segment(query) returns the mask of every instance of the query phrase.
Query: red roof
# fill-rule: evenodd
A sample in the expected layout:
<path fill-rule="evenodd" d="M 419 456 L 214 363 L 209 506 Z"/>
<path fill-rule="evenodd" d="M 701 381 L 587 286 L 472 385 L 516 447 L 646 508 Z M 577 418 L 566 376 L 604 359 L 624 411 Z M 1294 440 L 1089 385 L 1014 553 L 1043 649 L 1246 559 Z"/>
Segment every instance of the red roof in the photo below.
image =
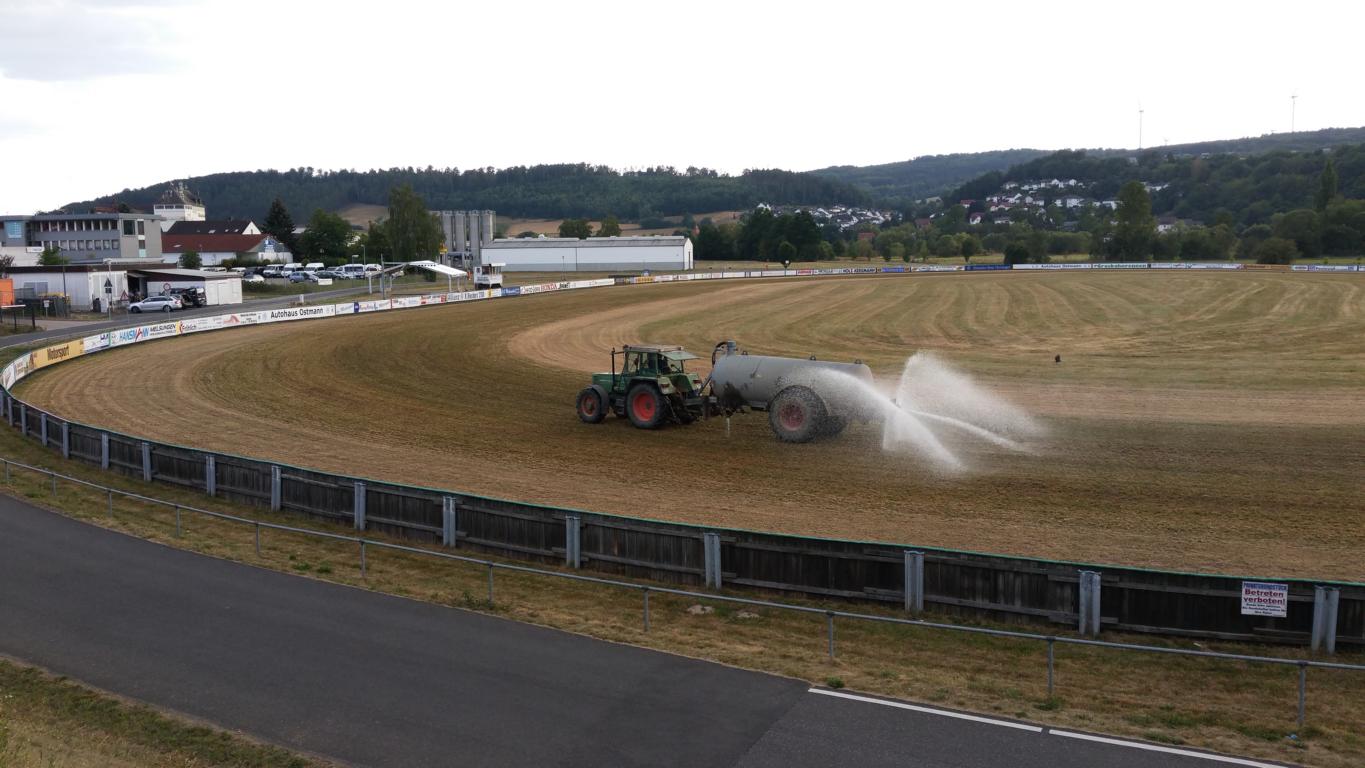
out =
<path fill-rule="evenodd" d="M 251 251 L 259 247 L 269 236 L 264 234 L 256 235 L 222 234 L 199 234 L 177 235 L 167 233 L 163 235 L 162 253 L 183 253 L 191 250 L 200 253 L 228 252 L 239 253 Z"/>

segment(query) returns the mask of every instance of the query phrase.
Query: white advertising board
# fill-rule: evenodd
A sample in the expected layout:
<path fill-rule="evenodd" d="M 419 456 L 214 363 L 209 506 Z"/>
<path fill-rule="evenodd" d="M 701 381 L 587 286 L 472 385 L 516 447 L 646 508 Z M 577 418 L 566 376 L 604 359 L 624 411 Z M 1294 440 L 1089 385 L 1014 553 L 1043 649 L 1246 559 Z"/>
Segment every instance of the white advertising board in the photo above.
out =
<path fill-rule="evenodd" d="M 335 315 L 335 306 L 330 305 L 296 307 L 283 309 L 269 310 L 259 313 L 260 317 L 258 321 L 264 323 L 328 317 Z"/>

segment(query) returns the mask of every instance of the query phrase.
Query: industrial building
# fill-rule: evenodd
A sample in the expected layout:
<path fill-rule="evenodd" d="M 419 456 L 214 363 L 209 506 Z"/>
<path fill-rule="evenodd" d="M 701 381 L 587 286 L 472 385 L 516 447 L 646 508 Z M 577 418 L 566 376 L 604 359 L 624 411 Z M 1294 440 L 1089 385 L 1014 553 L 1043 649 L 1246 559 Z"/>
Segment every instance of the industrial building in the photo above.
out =
<path fill-rule="evenodd" d="M 482 263 L 502 263 L 504 271 L 569 272 L 601 272 L 672 271 L 687 270 L 693 268 L 693 245 L 689 238 L 682 236 L 635 236 L 579 239 L 575 238 L 548 238 L 495 239 L 481 247 Z"/>
<path fill-rule="evenodd" d="M 495 228 L 495 212 L 491 210 L 470 210 L 468 211 L 439 211 L 438 215 L 442 228 L 445 241 L 445 261 L 451 264 L 463 266 L 473 266 L 481 263 L 481 249 L 494 240 Z"/>
<path fill-rule="evenodd" d="M 176 264 L 184 253 L 192 251 L 198 254 L 202 266 L 218 266 L 227 260 L 271 263 L 292 261 L 292 253 L 282 244 L 270 235 L 260 233 L 250 234 L 178 234 L 179 225 L 163 235 L 163 263 Z"/>
<path fill-rule="evenodd" d="M 209 305 L 242 303 L 241 276 L 235 273 L 207 272 L 154 265 L 143 266 L 134 264 L 111 262 L 103 265 L 88 264 L 12 267 L 7 271 L 18 299 L 39 299 L 50 296 L 65 296 L 72 309 L 101 311 L 107 308 L 109 299 L 121 305 L 133 298 L 161 294 L 172 288 L 201 288 Z"/>
<path fill-rule="evenodd" d="M 101 263 L 107 260 L 144 260 L 159 263 L 162 259 L 160 216 L 136 213 L 88 213 L 80 214 L 0 215 L 0 246 L 7 255 L 15 255 L 15 266 L 35 266 L 39 255 L 45 247 L 55 247 L 72 263 Z"/>
<path fill-rule="evenodd" d="M 206 217 L 206 207 L 200 198 L 192 193 L 182 181 L 171 185 L 153 207 L 154 213 L 161 218 L 161 228 L 164 232 L 169 230 L 176 221 L 204 221 Z"/>

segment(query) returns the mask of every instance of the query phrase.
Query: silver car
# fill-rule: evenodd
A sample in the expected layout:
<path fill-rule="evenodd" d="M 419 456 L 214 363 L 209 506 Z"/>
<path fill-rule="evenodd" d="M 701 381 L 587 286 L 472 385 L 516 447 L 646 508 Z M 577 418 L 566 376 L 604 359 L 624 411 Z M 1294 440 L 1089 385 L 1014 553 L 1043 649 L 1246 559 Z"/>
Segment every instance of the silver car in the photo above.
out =
<path fill-rule="evenodd" d="M 155 312 L 169 312 L 183 308 L 181 302 L 176 296 L 160 295 L 146 298 L 141 301 L 129 304 L 129 310 L 132 313 Z"/>

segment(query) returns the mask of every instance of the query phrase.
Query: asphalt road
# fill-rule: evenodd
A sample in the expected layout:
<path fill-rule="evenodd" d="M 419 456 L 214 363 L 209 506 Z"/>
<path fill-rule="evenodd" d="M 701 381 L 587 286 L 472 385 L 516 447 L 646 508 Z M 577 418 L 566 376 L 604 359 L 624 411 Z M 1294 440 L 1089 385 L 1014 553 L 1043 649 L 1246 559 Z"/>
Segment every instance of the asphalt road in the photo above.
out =
<path fill-rule="evenodd" d="M 1061 735 L 1055 731 L 834 692 L 814 692 L 804 683 L 208 558 L 100 529 L 0 495 L 0 653 L 135 699 L 346 763 L 370 766 L 794 766 L 1094 768 L 1170 768 L 1259 763 L 1182 755 Z"/>

